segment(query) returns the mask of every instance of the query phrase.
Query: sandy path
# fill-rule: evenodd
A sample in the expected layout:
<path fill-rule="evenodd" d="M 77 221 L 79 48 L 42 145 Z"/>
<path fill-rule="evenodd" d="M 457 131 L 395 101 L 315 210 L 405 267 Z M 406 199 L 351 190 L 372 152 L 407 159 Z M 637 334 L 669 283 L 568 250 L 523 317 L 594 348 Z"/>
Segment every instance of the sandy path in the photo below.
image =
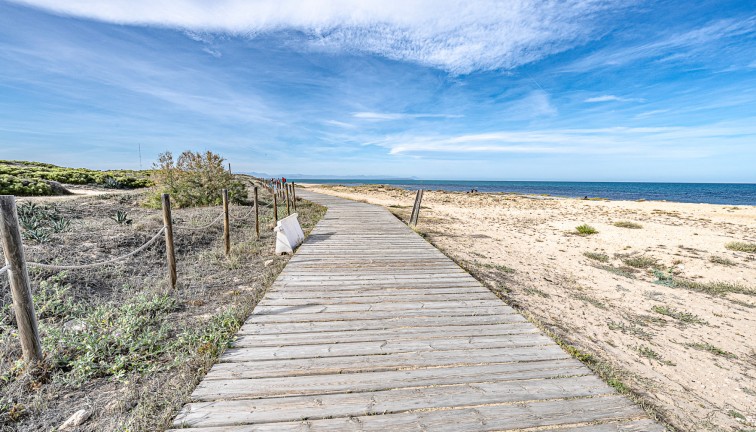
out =
<path fill-rule="evenodd" d="M 426 191 L 418 231 L 454 259 L 473 270 L 495 291 L 571 344 L 616 368 L 622 382 L 671 425 L 685 431 L 748 431 L 756 425 L 756 286 L 756 258 L 753 253 L 729 251 L 724 245 L 732 241 L 756 242 L 756 207 L 656 202 L 590 201 L 503 194 L 470 194 Z M 407 220 L 415 193 L 386 187 L 364 187 L 312 186 L 313 190 L 383 205 Z M 659 276 L 701 282 L 725 281 L 746 287 L 751 292 L 718 295 L 658 283 Z M 582 237 L 573 233 L 576 226 L 586 223 L 597 229 L 599 233 Z M 612 225 L 620 220 L 638 223 L 643 227 L 635 230 Z M 608 260 L 604 263 L 585 256 L 586 252 Z"/>

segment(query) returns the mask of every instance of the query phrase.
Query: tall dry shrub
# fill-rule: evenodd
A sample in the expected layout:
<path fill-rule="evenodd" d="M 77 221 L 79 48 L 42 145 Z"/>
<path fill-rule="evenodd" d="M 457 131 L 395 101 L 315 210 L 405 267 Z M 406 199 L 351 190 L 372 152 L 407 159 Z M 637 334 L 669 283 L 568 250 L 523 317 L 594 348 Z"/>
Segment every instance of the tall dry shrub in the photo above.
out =
<path fill-rule="evenodd" d="M 148 204 L 154 207 L 159 207 L 161 193 L 170 193 L 173 206 L 180 207 L 187 207 L 217 205 L 221 204 L 222 200 L 221 189 L 228 189 L 230 201 L 237 203 L 244 203 L 247 198 L 247 190 L 241 182 L 234 180 L 233 175 L 224 168 L 225 159 L 219 155 L 209 151 L 202 153 L 198 152 L 184 151 L 175 161 L 171 152 L 165 152 L 159 155 L 158 161 L 153 166 L 153 178 L 155 182 L 155 194 L 150 197 Z"/>

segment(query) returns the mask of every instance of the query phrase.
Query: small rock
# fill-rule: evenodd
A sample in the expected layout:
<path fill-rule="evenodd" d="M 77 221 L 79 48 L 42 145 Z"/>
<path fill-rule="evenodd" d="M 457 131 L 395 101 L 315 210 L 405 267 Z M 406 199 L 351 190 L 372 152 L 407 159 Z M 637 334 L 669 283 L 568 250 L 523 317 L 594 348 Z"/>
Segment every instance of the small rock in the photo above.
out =
<path fill-rule="evenodd" d="M 76 319 L 74 319 L 64 323 L 63 326 L 64 330 L 69 331 L 77 332 L 86 330 L 86 324 L 80 320 Z"/>
<path fill-rule="evenodd" d="M 88 411 L 83 409 L 76 412 L 65 421 L 58 429 L 60 431 L 64 431 L 71 430 L 87 421 L 91 414 L 92 413 Z"/>
<path fill-rule="evenodd" d="M 264 266 L 266 266 L 266 267 L 272 264 L 273 262 L 273 260 L 268 260 L 264 262 Z"/>

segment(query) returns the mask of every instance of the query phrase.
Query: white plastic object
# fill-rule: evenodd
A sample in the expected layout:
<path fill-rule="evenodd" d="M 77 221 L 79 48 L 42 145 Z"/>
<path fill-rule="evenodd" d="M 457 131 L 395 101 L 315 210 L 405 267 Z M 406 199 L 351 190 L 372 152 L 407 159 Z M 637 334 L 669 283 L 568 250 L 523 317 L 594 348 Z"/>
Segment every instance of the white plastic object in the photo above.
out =
<path fill-rule="evenodd" d="M 302 243 L 305 237 L 298 220 L 298 213 L 294 213 L 278 221 L 274 231 L 277 233 L 276 238 L 276 254 L 280 255 L 285 254 L 292 254 L 294 249 Z"/>

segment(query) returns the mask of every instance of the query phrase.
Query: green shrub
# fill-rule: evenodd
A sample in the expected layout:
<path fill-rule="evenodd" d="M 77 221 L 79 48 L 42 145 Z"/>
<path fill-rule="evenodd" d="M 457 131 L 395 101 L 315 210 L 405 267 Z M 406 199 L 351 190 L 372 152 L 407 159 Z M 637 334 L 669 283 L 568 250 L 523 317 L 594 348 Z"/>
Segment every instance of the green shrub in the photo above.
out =
<path fill-rule="evenodd" d="M 173 155 L 169 152 L 162 153 L 154 167 L 155 193 L 149 197 L 147 204 L 153 207 L 160 207 L 160 194 L 167 193 L 171 195 L 171 204 L 177 207 L 186 207 L 218 205 L 222 203 L 221 189 L 228 189 L 230 202 L 243 203 L 247 198 L 247 189 L 241 182 L 234 180 L 233 175 L 224 168 L 224 159 L 218 155 L 209 151 L 204 154 L 184 151 L 174 163 Z"/>
<path fill-rule="evenodd" d="M 149 172 L 145 171 L 120 170 L 100 171 L 82 168 L 67 168 L 43 163 L 23 161 L 8 161 L 0 160 L 0 194 L 6 194 L 22 196 L 45 195 L 54 195 L 60 193 L 48 182 L 56 182 L 68 184 L 87 185 L 98 185 L 113 188 L 138 188 L 151 186 L 152 182 L 149 178 Z"/>
<path fill-rule="evenodd" d="M 591 226 L 586 224 L 583 224 L 576 227 L 576 229 L 577 233 L 581 235 L 590 235 L 598 233 L 596 229 Z"/>
<path fill-rule="evenodd" d="M 146 372 L 158 369 L 165 364 L 164 354 L 172 347 L 168 314 L 177 309 L 177 302 L 166 294 L 139 294 L 122 304 L 102 304 L 87 308 L 81 307 L 70 309 L 59 297 L 67 292 L 68 288 L 56 286 L 57 294 L 48 297 L 63 310 L 59 312 L 62 318 L 75 322 L 75 326 L 48 325 L 44 319 L 41 326 L 45 336 L 43 340 L 45 352 L 49 352 L 52 365 L 57 369 L 69 371 L 65 379 L 73 383 L 81 383 L 92 378 L 108 376 L 121 376 L 128 372 Z M 41 309 L 46 310 L 43 301 Z"/>

